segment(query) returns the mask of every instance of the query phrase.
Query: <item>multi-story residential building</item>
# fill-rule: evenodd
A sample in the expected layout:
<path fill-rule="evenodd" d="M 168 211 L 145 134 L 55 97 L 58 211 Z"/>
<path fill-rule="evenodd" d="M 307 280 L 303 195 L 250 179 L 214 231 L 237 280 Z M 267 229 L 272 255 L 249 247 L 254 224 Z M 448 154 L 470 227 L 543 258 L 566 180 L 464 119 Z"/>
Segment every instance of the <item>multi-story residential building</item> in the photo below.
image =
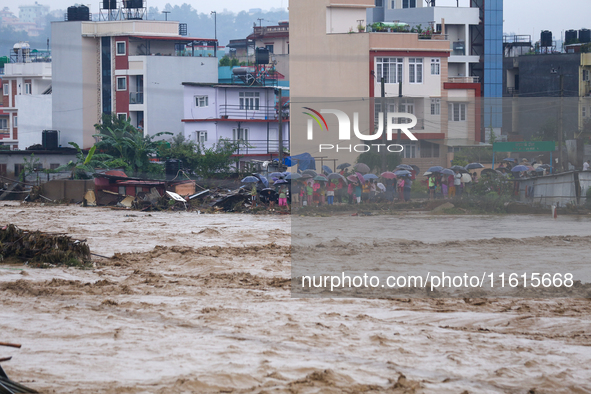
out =
<path fill-rule="evenodd" d="M 49 13 L 49 6 L 39 4 L 36 0 L 35 3 L 31 5 L 19 5 L 19 20 L 22 22 L 39 24 L 40 25 L 44 24 L 43 18 Z"/>
<path fill-rule="evenodd" d="M 369 122 L 368 130 L 374 130 L 376 117 L 363 112 L 375 113 L 384 112 L 404 112 L 414 114 L 419 119 L 412 131 L 419 141 L 412 142 L 405 138 L 404 162 L 417 165 L 422 168 L 437 165 L 449 166 L 454 147 L 480 144 L 480 108 L 476 98 L 480 97 L 481 85 L 471 78 L 461 77 L 449 77 L 449 58 L 452 51 L 450 42 L 442 34 L 431 34 L 422 38 L 416 33 L 394 32 L 351 32 L 351 28 L 365 18 L 367 9 L 374 5 L 373 1 L 304 0 L 290 5 L 291 28 L 293 33 L 291 41 L 291 98 L 293 111 L 295 103 L 321 100 L 338 102 L 347 98 L 352 102 L 357 101 L 360 123 Z M 292 119 L 292 153 L 299 153 L 296 140 L 301 140 L 306 126 L 295 115 Z M 381 84 L 383 76 L 388 109 L 381 107 Z M 323 152 L 312 151 L 311 155 L 319 155 Z"/>
<path fill-rule="evenodd" d="M 129 118 L 132 124 L 150 135 L 165 131 L 177 134 L 183 132 L 183 82 L 188 81 L 217 83 L 217 59 L 209 55 L 209 50 L 218 43 L 215 39 L 193 38 L 179 35 L 179 23 L 175 21 L 150 21 L 141 19 L 91 22 L 82 21 L 52 22 L 53 73 L 53 129 L 61 131 L 60 143 L 64 145 L 71 141 L 89 149 L 94 143 L 95 124 L 101 121 L 102 114 L 110 114 Z"/>
<path fill-rule="evenodd" d="M 485 99 L 483 103 L 484 121 L 481 125 L 482 133 L 487 129 L 487 140 L 491 125 L 496 135 L 500 135 L 502 123 L 502 106 L 498 98 L 502 97 L 503 11 L 503 0 L 470 0 L 470 7 L 449 7 L 435 6 L 435 1 L 409 0 L 375 0 L 375 7 L 367 10 L 367 23 L 391 21 L 406 22 L 410 27 L 433 30 L 445 35 L 449 41 L 451 52 L 449 59 L 449 77 L 461 77 L 481 84 L 482 95 Z"/>
<path fill-rule="evenodd" d="M 283 151 L 289 150 L 289 114 L 284 104 L 283 115 L 280 124 L 278 105 L 278 97 L 276 88 L 267 86 L 253 86 L 233 84 L 208 84 L 184 82 L 184 132 L 185 138 L 202 144 L 208 149 L 221 140 L 239 141 L 245 144 L 236 152 L 243 164 L 254 159 L 263 160 L 270 160 L 277 157 L 279 152 L 279 129 L 282 133 Z M 286 96 L 284 91 L 281 96 Z"/>
<path fill-rule="evenodd" d="M 4 74 L 2 80 L 2 102 L 3 112 L 9 116 L 2 125 L 4 130 L 2 141 L 4 145 L 10 145 L 12 149 L 26 149 L 28 146 L 41 143 L 41 134 L 43 130 L 51 128 L 51 109 L 52 63 L 43 58 L 37 58 L 31 55 L 29 45 L 25 43 L 17 43 L 15 47 L 15 51 L 11 58 L 11 62 L 4 65 Z"/>

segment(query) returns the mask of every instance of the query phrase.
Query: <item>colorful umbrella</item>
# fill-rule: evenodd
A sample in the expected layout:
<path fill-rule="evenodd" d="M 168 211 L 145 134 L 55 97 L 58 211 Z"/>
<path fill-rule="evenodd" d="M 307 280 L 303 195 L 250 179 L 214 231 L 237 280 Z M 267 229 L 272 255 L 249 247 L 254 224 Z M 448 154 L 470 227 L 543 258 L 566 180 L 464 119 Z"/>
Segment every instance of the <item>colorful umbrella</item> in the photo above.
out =
<path fill-rule="evenodd" d="M 392 172 L 385 172 L 381 174 L 381 177 L 385 179 L 395 179 L 397 175 Z"/>
<path fill-rule="evenodd" d="M 363 175 L 359 172 L 355 172 L 357 173 L 355 174 L 358 178 L 361 183 L 365 183 L 365 179 Z"/>

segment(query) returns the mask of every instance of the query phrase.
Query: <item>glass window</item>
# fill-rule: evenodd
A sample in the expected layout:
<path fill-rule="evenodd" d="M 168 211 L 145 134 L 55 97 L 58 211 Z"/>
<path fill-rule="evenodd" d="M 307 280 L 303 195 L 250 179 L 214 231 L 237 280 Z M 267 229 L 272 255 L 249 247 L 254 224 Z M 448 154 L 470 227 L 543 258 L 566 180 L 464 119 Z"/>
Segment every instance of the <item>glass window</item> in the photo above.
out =
<path fill-rule="evenodd" d="M 375 0 L 375 6 L 378 7 L 383 7 L 383 0 Z"/>
<path fill-rule="evenodd" d="M 13 119 L 13 121 L 14 125 L 13 125 L 15 128 L 18 127 L 18 116 L 14 116 Z"/>
<path fill-rule="evenodd" d="M 440 115 L 440 99 L 431 99 L 431 115 Z"/>
<path fill-rule="evenodd" d="M 117 90 L 125 90 L 127 89 L 127 85 L 126 81 L 127 81 L 126 77 L 117 77 Z"/>
<path fill-rule="evenodd" d="M 440 75 L 440 59 L 438 58 L 433 58 L 435 59 L 431 59 L 431 75 Z"/>
<path fill-rule="evenodd" d="M 402 8 L 416 8 L 416 0 L 403 0 L 402 4 Z"/>
<path fill-rule="evenodd" d="M 3 95 L 9 95 L 9 85 L 8 83 L 4 83 L 3 86 Z"/>
<path fill-rule="evenodd" d="M 0 121 L 0 129 L 5 130 L 9 129 L 8 128 L 8 120 L 5 118 L 1 118 Z"/>
<path fill-rule="evenodd" d="M 126 43 L 124 42 L 117 42 L 116 45 L 116 54 L 119 55 L 125 55 L 126 53 Z"/>
<path fill-rule="evenodd" d="M 208 96 L 195 96 L 195 106 L 198 107 L 208 107 Z"/>
<path fill-rule="evenodd" d="M 32 94 L 32 84 L 30 83 L 25 83 L 25 94 L 29 95 Z"/>
<path fill-rule="evenodd" d="M 269 50 L 270 53 L 274 53 L 274 45 L 272 44 L 267 45 L 265 46 L 267 50 Z"/>
<path fill-rule="evenodd" d="M 259 92 L 239 92 L 239 101 L 241 110 L 259 110 Z"/>
<path fill-rule="evenodd" d="M 409 58 L 409 83 L 415 83 L 419 84 L 423 83 L 423 58 Z"/>
<path fill-rule="evenodd" d="M 416 158 L 416 142 L 408 142 L 410 143 L 403 144 L 403 157 L 406 158 Z"/>
<path fill-rule="evenodd" d="M 402 83 L 403 65 L 403 58 L 397 58 L 381 57 L 376 59 L 377 77 L 377 82 L 381 84 L 381 78 L 384 77 L 386 83 Z"/>
<path fill-rule="evenodd" d="M 458 122 L 462 121 L 466 121 L 466 114 L 467 110 L 466 105 L 465 103 L 449 103 L 448 118 L 449 121 Z"/>
<path fill-rule="evenodd" d="M 125 113 L 120 113 L 118 114 L 117 115 L 118 119 L 123 121 L 127 120 L 127 114 Z"/>
<path fill-rule="evenodd" d="M 248 141 L 248 129 L 246 128 L 236 128 L 234 129 L 233 130 L 233 137 L 234 141 Z"/>

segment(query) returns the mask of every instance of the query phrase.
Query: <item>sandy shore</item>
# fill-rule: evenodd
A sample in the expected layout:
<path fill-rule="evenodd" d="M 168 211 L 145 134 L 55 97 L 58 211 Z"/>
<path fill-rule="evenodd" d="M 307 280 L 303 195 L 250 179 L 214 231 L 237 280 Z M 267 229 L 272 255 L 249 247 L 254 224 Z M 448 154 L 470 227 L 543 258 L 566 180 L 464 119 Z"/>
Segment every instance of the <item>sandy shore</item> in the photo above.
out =
<path fill-rule="evenodd" d="M 2 364 L 9 376 L 45 393 L 201 393 L 206 392 L 269 393 L 346 393 L 369 392 L 414 393 L 591 393 L 591 302 L 587 299 L 418 299 L 414 300 L 314 299 L 290 298 L 290 217 L 192 213 L 145 213 L 73 206 L 57 207 L 8 203 L 0 205 L 0 221 L 33 230 L 65 233 L 88 241 L 92 252 L 111 258 L 97 258 L 97 268 L 89 271 L 72 268 L 38 269 L 0 265 L 0 341 L 23 343 L 23 349 L 0 348 L 0 356 L 13 356 L 12 361 Z M 584 238 L 562 249 L 565 256 L 583 256 L 590 248 Z M 505 245 L 507 256 L 519 253 L 519 243 Z M 543 255 L 545 245 L 556 245 L 546 239 L 534 248 Z"/>

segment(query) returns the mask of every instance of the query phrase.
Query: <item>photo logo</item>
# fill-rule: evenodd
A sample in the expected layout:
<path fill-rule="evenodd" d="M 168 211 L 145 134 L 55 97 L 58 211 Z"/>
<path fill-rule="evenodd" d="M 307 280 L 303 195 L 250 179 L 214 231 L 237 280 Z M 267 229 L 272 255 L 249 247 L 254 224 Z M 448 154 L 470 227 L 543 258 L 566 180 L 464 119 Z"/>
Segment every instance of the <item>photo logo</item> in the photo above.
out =
<path fill-rule="evenodd" d="M 314 135 L 314 121 L 320 126 L 321 131 L 328 130 L 328 125 L 323 114 L 331 114 L 336 116 L 338 121 L 338 137 L 340 141 L 350 141 L 352 137 L 351 128 L 355 137 L 362 141 L 372 141 L 381 140 L 385 130 L 387 140 L 392 142 L 394 133 L 399 130 L 405 134 L 411 141 L 416 141 L 419 139 L 409 130 L 417 125 L 417 119 L 415 115 L 407 113 L 397 113 L 389 112 L 385 114 L 381 112 L 378 115 L 378 126 L 375 134 L 361 134 L 359 126 L 359 112 L 353 112 L 353 125 L 349 117 L 344 111 L 333 109 L 322 109 L 318 111 L 308 107 L 303 107 L 307 112 L 302 113 L 312 118 L 307 120 L 307 139 L 311 141 Z M 336 151 L 345 150 L 359 152 L 368 152 L 372 146 L 377 148 L 378 153 L 383 146 L 390 152 L 397 153 L 403 151 L 403 146 L 398 144 L 389 145 L 383 144 L 371 144 L 371 146 L 366 144 L 349 145 L 344 147 L 332 144 L 319 144 L 319 152 L 336 149 Z M 400 123 L 403 119 L 407 119 L 411 122 Z M 384 114 L 386 119 L 384 122 Z"/>

